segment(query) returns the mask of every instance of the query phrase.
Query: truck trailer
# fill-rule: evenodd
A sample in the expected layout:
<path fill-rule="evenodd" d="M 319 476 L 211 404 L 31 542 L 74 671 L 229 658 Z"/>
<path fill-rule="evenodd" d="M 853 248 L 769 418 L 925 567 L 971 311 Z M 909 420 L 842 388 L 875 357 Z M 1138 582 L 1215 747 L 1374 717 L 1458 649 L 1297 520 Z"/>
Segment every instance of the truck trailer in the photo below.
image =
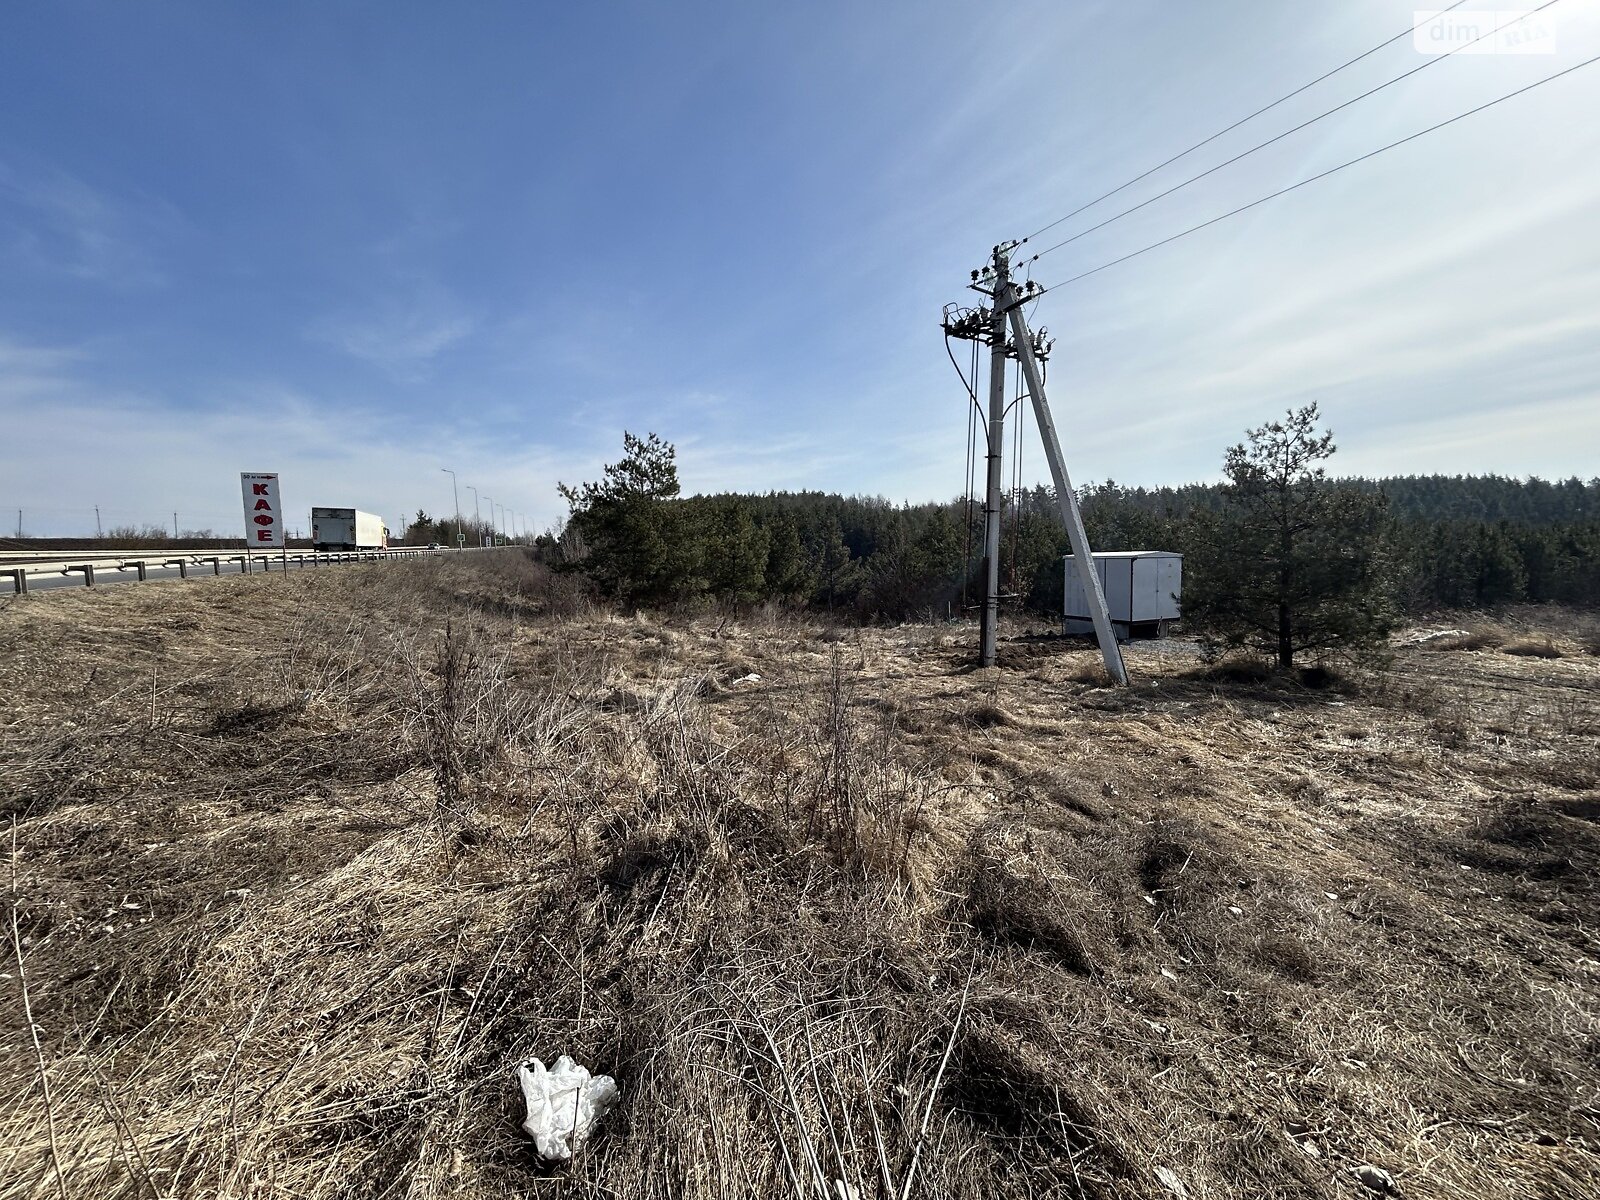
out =
<path fill-rule="evenodd" d="M 311 511 L 312 539 L 316 551 L 346 551 L 387 549 L 389 532 L 379 516 L 349 508 L 313 507 Z"/>

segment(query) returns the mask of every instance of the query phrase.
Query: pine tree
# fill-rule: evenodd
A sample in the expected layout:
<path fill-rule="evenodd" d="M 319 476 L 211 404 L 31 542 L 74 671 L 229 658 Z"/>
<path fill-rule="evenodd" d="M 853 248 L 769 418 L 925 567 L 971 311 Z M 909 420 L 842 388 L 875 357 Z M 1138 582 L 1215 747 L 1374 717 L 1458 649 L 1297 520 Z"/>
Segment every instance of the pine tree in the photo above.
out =
<path fill-rule="evenodd" d="M 814 585 L 806 562 L 803 543 L 793 518 L 788 513 L 781 513 L 768 521 L 768 556 L 765 570 L 764 583 L 767 596 L 788 600 L 806 595 Z"/>
<path fill-rule="evenodd" d="M 1186 564 L 1184 614 L 1199 625 L 1211 648 L 1248 648 L 1270 654 L 1281 669 L 1292 669 L 1296 653 L 1319 655 L 1370 648 L 1382 640 L 1394 621 L 1383 546 L 1385 517 L 1383 497 L 1333 485 L 1321 464 L 1336 452 L 1331 432 L 1318 431 L 1318 407 L 1313 404 L 1249 432 L 1246 441 L 1227 451 L 1221 512 L 1194 514 L 1194 531 Z"/>
<path fill-rule="evenodd" d="M 836 604 L 853 602 L 859 572 L 850 547 L 845 540 L 841 522 L 835 517 L 816 531 L 817 535 L 810 549 L 818 579 L 818 599 L 832 613 Z"/>
<path fill-rule="evenodd" d="M 697 523 L 704 534 L 704 565 L 709 591 L 720 599 L 733 603 L 748 603 L 761 598 L 764 592 L 770 542 L 766 531 L 757 525 L 749 501 L 740 497 L 725 497 L 709 502 Z"/>
<path fill-rule="evenodd" d="M 577 565 L 587 572 L 605 593 L 630 603 L 662 603 L 698 593 L 705 587 L 700 568 L 701 539 L 696 536 L 693 513 L 680 500 L 674 447 L 653 433 L 642 439 L 624 432 L 624 459 L 604 467 L 604 480 L 573 487 L 558 483 L 558 489 L 571 508 L 569 527 L 587 548 L 587 556 Z"/>

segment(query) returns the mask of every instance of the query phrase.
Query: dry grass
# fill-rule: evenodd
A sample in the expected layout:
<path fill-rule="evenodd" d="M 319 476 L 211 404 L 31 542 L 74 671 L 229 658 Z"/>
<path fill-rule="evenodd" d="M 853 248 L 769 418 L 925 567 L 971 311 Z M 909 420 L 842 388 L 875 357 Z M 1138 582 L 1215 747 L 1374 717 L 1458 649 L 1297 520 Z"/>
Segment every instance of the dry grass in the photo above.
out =
<path fill-rule="evenodd" d="M 1504 653 L 1517 656 L 1555 659 L 1564 657 L 1564 651 L 1556 645 L 1554 639 L 1548 635 L 1541 638 L 1524 637 L 1508 643 L 1502 647 Z"/>
<path fill-rule="evenodd" d="M 1500 648 L 1506 643 L 1507 635 L 1504 630 L 1490 625 L 1478 624 L 1459 633 L 1450 633 L 1430 639 L 1426 644 L 1428 649 L 1438 651 L 1462 650 L 1471 651 Z"/>
<path fill-rule="evenodd" d="M 938 627 L 838 631 L 768 611 L 744 617 L 620 618 L 511 556 L 38 596 L 0 606 L 0 802 L 15 819 L 0 1197 L 428 1196 L 1171 1197 L 1366 1195 L 1352 1168 L 1376 1163 L 1412 1198 L 1600 1196 L 1597 971 L 1600 668 L 1591 659 L 1404 652 L 1384 678 L 1325 691 L 1204 667 L 1172 645 L 1131 649 L 1134 689 L 1110 689 L 1082 644 L 1037 636 L 1005 642 L 1000 671 L 968 669 L 969 635 Z M 620 1081 L 622 1106 L 571 1166 L 544 1168 L 518 1129 L 517 1063 L 565 1052 Z"/>
<path fill-rule="evenodd" d="M 1433 651 L 1472 650 L 1497 650 L 1514 656 L 1552 659 L 1595 654 L 1600 646 L 1600 626 L 1592 615 L 1546 607 L 1522 606 L 1508 609 L 1494 617 L 1478 616 L 1459 629 L 1418 630 L 1401 637 L 1402 642 Z"/>

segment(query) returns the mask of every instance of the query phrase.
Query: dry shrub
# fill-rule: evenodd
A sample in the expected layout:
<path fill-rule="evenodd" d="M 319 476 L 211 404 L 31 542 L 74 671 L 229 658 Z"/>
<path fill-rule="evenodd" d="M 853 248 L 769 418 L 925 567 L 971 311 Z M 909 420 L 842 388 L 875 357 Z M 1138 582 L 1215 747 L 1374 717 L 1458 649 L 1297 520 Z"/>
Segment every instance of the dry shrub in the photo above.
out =
<path fill-rule="evenodd" d="M 1413 674 L 1391 670 L 1364 675 L 1360 678 L 1358 692 L 1368 702 L 1385 707 L 1422 715 L 1437 716 L 1446 721 L 1454 720 L 1456 715 L 1444 690 L 1432 679 L 1420 678 Z"/>
<path fill-rule="evenodd" d="M 1000 706 L 992 702 L 984 702 L 971 707 L 964 715 L 965 720 L 974 727 L 980 729 L 991 729 L 1015 724 L 1013 717 Z"/>
<path fill-rule="evenodd" d="M 436 806 L 443 812 L 464 818 L 477 799 L 472 793 L 478 782 L 490 776 L 490 764 L 507 750 L 530 719 L 530 692 L 511 687 L 505 652 L 492 650 L 482 630 L 448 619 L 426 670 L 413 659 L 411 675 L 424 752 L 433 774 Z"/>
<path fill-rule="evenodd" d="M 530 550 L 512 550 L 477 556 L 468 561 L 448 558 L 444 563 L 457 596 L 476 610 L 516 621 L 550 619 L 565 620 L 594 611 L 596 600 L 592 585 L 580 573 L 556 569 L 535 560 Z"/>
<path fill-rule="evenodd" d="M 1263 685 L 1273 681 L 1275 674 L 1272 665 L 1259 658 L 1232 656 L 1206 665 L 1190 673 L 1190 677 L 1199 681 L 1216 684 L 1251 685 Z"/>
<path fill-rule="evenodd" d="M 1600 703 L 1576 690 L 1559 694 L 1551 706 L 1552 723 L 1556 731 L 1567 736 L 1592 737 L 1600 733 Z"/>
<path fill-rule="evenodd" d="M 1448 710 L 1433 718 L 1430 724 L 1433 731 L 1442 745 L 1451 749 L 1461 749 L 1472 743 L 1473 727 L 1458 711 Z"/>
<path fill-rule="evenodd" d="M 1564 657 L 1564 652 L 1556 645 L 1551 637 L 1546 636 L 1542 638 L 1524 637 L 1507 643 L 1501 647 L 1504 653 L 1524 657 L 1534 657 L 1548 659 L 1558 659 Z"/>
<path fill-rule="evenodd" d="M 813 836 L 818 837 L 854 869 L 910 881 L 912 845 L 926 828 L 922 818 L 929 773 L 903 763 L 896 749 L 898 712 L 876 706 L 876 726 L 868 730 L 856 714 L 854 687 L 837 645 L 830 647 L 829 668 L 823 685 L 820 711 L 812 727 L 812 751 L 817 768 L 811 785 L 805 820 Z"/>
<path fill-rule="evenodd" d="M 1096 661 L 1082 661 L 1075 664 L 1068 669 L 1064 677 L 1066 681 L 1093 687 L 1110 686 L 1111 679 L 1102 662 Z"/>
<path fill-rule="evenodd" d="M 1297 678 L 1300 684 L 1307 689 L 1320 691 L 1334 689 L 1347 686 L 1347 680 L 1330 664 L 1316 664 L 1300 668 L 1297 672 Z"/>
<path fill-rule="evenodd" d="M 1575 869 L 1574 852 L 1581 852 L 1582 841 L 1573 842 L 1565 812 L 1530 795 L 1506 800 L 1446 842 L 1453 856 L 1470 866 L 1502 875 L 1520 876 L 1537 880 L 1559 880 L 1572 874 Z"/>
<path fill-rule="evenodd" d="M 1025 1158 L 1043 1165 L 1041 1185 L 1057 1194 L 1087 1198 L 1116 1195 L 1139 1175 L 1129 1154 L 1119 1143 L 1114 1127 L 1120 1122 L 1078 1075 L 1063 1073 L 1059 1055 L 1051 1048 L 1000 1023 L 980 1017 L 968 1023 L 958 1040 L 952 1062 L 952 1097 L 967 1120 L 1002 1140 L 1028 1147 Z"/>
<path fill-rule="evenodd" d="M 1480 624 L 1469 627 L 1464 633 L 1451 637 L 1432 638 L 1425 647 L 1432 651 L 1450 651 L 1455 650 L 1472 651 L 1498 648 L 1506 643 L 1506 635 L 1504 631 L 1494 626 Z"/>
<path fill-rule="evenodd" d="M 1097 913 L 1096 930 L 1084 919 L 1089 911 L 1084 895 L 1074 895 L 1070 904 L 1062 885 L 1028 855 L 1037 848 L 1019 831 L 991 821 L 973 832 L 961 869 L 962 913 L 980 935 L 1000 944 L 1041 953 L 1068 971 L 1091 976 L 1100 973 L 1113 954 L 1106 928 L 1112 924 L 1109 913 Z"/>

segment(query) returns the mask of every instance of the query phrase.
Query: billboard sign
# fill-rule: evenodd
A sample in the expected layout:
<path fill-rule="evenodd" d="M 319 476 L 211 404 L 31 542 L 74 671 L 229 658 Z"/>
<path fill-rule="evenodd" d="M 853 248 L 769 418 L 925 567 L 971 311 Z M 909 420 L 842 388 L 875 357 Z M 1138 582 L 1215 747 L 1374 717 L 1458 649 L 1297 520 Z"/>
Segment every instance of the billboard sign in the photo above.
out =
<path fill-rule="evenodd" d="M 282 507 L 280 501 L 278 475 L 274 473 L 241 472 L 241 477 L 247 546 L 252 549 L 283 548 L 285 544 L 285 532 Z"/>

